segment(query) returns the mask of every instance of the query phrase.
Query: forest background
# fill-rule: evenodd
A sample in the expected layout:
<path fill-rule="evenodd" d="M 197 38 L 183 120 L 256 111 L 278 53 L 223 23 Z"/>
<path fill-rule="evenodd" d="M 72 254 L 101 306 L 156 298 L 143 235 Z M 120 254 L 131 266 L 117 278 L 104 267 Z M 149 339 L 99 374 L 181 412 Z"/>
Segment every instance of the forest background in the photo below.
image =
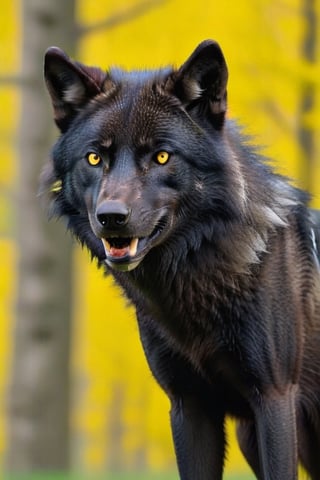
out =
<path fill-rule="evenodd" d="M 37 204 L 37 178 L 48 154 L 50 141 L 58 134 L 52 127 L 49 99 L 43 87 L 41 68 L 43 53 L 53 42 L 85 63 L 106 68 L 111 65 L 132 68 L 156 67 L 173 64 L 179 67 L 202 39 L 213 38 L 221 44 L 229 67 L 229 116 L 240 120 L 244 128 L 273 160 L 276 168 L 313 194 L 312 204 L 320 208 L 320 101 L 319 26 L 320 2 L 316 0 L 241 0 L 235 1 L 135 0 L 55 0 L 2 0 L 0 22 L 0 368 L 0 469 L 15 472 L 66 470 L 99 474 L 103 472 L 169 472 L 175 469 L 173 449 L 169 428 L 168 401 L 152 378 L 142 354 L 133 309 L 125 305 L 120 293 L 89 260 L 87 252 L 69 244 L 64 233 L 55 234 L 59 226 L 47 227 L 45 214 Z M 250 472 L 236 445 L 231 421 L 228 428 L 231 437 L 227 466 L 228 475 Z M 56 32 L 51 35 L 53 17 Z M 37 38 L 37 27 L 43 32 Z M 41 133 L 46 127 L 48 135 Z"/>

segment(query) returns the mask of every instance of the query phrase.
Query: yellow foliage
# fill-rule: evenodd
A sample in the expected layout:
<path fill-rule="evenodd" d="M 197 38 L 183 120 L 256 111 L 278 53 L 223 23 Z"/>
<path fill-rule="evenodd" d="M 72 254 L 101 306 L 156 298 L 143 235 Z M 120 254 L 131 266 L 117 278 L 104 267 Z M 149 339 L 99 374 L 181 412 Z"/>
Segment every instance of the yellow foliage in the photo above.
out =
<path fill-rule="evenodd" d="M 0 250 L 1 254 L 0 271 L 0 355 L 0 396 L 1 400 L 0 405 L 0 460 L 3 454 L 5 446 L 5 409 L 6 389 L 8 382 L 8 370 L 7 368 L 11 358 L 10 341 L 12 337 L 13 314 L 14 300 L 15 269 L 16 261 L 15 250 L 11 240 L 0 238 Z"/>
<path fill-rule="evenodd" d="M 229 116 L 240 118 L 245 127 L 245 131 L 257 136 L 257 144 L 265 144 L 265 153 L 279 160 L 276 164 L 281 171 L 299 180 L 303 158 L 296 139 L 299 101 L 302 83 L 308 81 L 319 82 L 319 66 L 312 66 L 301 60 L 301 42 L 306 26 L 302 20 L 299 0 L 245 0 L 220 2 L 173 0 L 159 0 L 142 14 L 86 36 L 81 40 L 78 57 L 84 62 L 105 67 L 116 65 L 126 68 L 158 67 L 168 64 L 180 65 L 201 40 L 214 37 L 222 45 L 230 69 L 229 96 Z M 156 469 L 167 469 L 174 465 L 172 441 L 169 429 L 169 401 L 156 385 L 147 367 L 139 341 L 133 308 L 126 308 L 120 293 L 112 284 L 111 278 L 106 278 L 89 262 L 87 254 L 76 250 L 75 255 L 75 291 L 72 371 L 73 377 L 73 398 L 72 425 L 73 437 L 77 440 L 73 449 L 76 467 L 80 469 L 103 470 L 117 427 L 122 431 L 120 446 L 125 455 L 124 462 L 127 466 L 135 468 L 141 449 L 145 449 L 145 466 Z M 0 306 L 0 386 L 1 398 L 5 398 L 6 366 L 11 353 L 10 332 L 12 325 L 12 300 L 14 292 L 14 249 L 11 243 L 0 237 L 2 260 L 0 268 L 0 294 L 4 301 Z M 15 153 L 12 140 L 19 112 L 16 89 L 0 89 L 1 114 L 0 123 L 0 185 L 12 190 L 16 173 Z M 21 26 L 19 22 L 18 1 L 3 0 L 1 6 L 0 29 L 0 75 L 17 72 Z M 139 4 L 139 0 L 102 0 L 98 2 L 77 0 L 77 20 L 87 26 L 108 17 L 119 18 Z M 241 471 L 247 468 L 235 444 L 233 426 L 229 424 L 231 443 L 228 465 L 229 471 Z M 319 113 L 319 92 L 313 110 L 302 121 L 318 130 L 315 158 L 320 158 Z M 315 204 L 320 206 L 320 161 L 313 163 L 312 190 L 317 196 Z M 7 208 L 9 195 L 0 194 L 0 215 Z M 0 456 L 4 449 L 5 437 L 0 434 Z M 0 232 L 9 230 L 9 225 L 0 223 Z M 1 409 L 0 426 L 4 425 L 4 408 Z M 319 16 L 320 6 L 317 2 L 317 11 Z"/>

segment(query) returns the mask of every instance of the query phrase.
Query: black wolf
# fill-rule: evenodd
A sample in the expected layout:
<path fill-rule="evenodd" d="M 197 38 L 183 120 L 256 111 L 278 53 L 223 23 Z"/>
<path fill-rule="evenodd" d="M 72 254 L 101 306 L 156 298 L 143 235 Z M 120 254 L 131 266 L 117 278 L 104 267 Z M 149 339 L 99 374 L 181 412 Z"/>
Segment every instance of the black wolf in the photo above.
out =
<path fill-rule="evenodd" d="M 296 480 L 298 457 L 313 480 L 320 480 L 320 318 L 319 231 L 307 206 L 308 196 L 275 172 L 240 133 L 236 125 L 226 117 L 227 67 L 221 49 L 214 41 L 202 42 L 180 68 L 128 72 L 111 68 L 107 73 L 71 60 L 58 48 L 50 47 L 45 56 L 45 78 L 52 101 L 56 123 L 61 133 L 42 178 L 42 191 L 48 191 L 51 198 L 51 212 L 66 219 L 70 230 L 114 277 L 136 309 L 142 343 L 152 372 L 171 400 L 171 424 L 181 480 L 217 480 L 222 479 L 226 445 L 224 426 L 226 414 L 238 418 L 238 439 L 243 453 L 258 478 L 266 480 Z"/>

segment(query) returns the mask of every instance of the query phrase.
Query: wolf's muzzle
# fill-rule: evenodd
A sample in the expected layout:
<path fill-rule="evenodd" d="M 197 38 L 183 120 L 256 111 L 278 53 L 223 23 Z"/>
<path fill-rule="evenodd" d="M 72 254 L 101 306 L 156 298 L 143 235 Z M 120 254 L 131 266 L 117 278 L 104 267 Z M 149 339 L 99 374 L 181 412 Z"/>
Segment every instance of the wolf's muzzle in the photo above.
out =
<path fill-rule="evenodd" d="M 97 208 L 96 213 L 96 217 L 99 223 L 106 229 L 114 231 L 120 230 L 122 228 L 127 225 L 131 214 L 131 209 L 124 203 L 120 201 L 116 200 L 104 200 Z"/>

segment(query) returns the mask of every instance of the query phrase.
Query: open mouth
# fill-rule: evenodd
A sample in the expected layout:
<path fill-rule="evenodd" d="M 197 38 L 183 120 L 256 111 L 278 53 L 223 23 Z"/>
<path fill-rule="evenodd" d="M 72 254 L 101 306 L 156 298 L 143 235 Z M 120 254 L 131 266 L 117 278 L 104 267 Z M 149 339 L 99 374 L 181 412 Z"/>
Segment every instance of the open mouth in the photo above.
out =
<path fill-rule="evenodd" d="M 146 254 L 154 244 L 157 239 L 164 229 L 167 222 L 165 220 L 161 220 L 153 231 L 149 237 L 129 237 L 115 236 L 107 238 L 101 238 L 104 248 L 106 256 L 106 263 L 112 268 L 121 271 L 129 271 L 135 268 L 139 264 Z"/>
<path fill-rule="evenodd" d="M 139 238 L 128 238 L 114 237 L 116 238 L 105 239 L 103 238 L 102 240 L 107 257 L 111 257 L 115 259 L 122 259 L 129 256 L 131 258 L 135 256 L 137 252 L 139 242 Z"/>

